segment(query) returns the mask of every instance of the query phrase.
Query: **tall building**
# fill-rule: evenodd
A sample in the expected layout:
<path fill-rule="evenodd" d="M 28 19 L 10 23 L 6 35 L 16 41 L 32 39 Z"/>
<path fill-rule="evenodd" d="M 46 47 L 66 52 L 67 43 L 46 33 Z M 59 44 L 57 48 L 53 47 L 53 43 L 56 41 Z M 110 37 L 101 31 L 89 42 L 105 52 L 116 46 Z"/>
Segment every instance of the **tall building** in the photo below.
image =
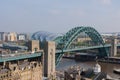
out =
<path fill-rule="evenodd" d="M 0 32 L 0 41 L 8 41 L 8 33 L 6 32 Z"/>
<path fill-rule="evenodd" d="M 31 36 L 32 34 L 31 33 L 27 33 L 26 36 L 26 40 L 31 40 Z"/>
<path fill-rule="evenodd" d="M 112 42 L 111 51 L 110 57 L 116 56 L 117 54 L 117 40 L 114 36 L 114 38 L 112 38 Z"/>
<path fill-rule="evenodd" d="M 45 42 L 44 45 L 44 76 L 50 78 L 50 79 L 54 79 L 56 74 L 55 73 L 55 42 L 49 41 L 50 42 Z"/>
<path fill-rule="evenodd" d="M 8 35 L 8 41 L 17 41 L 17 33 L 13 32 L 10 32 Z"/>
<path fill-rule="evenodd" d="M 0 41 L 4 40 L 3 39 L 3 33 L 5 32 L 0 32 Z"/>

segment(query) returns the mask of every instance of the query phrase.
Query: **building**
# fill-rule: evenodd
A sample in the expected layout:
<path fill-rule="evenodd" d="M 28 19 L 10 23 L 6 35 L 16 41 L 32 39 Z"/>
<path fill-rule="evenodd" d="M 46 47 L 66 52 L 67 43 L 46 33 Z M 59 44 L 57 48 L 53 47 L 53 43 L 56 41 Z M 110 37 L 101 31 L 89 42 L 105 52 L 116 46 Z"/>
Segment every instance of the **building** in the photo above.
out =
<path fill-rule="evenodd" d="M 18 34 L 18 40 L 20 40 L 21 42 L 21 40 L 25 41 L 26 39 L 26 35 L 24 34 Z"/>
<path fill-rule="evenodd" d="M 17 41 L 17 33 L 13 32 L 9 32 L 11 33 L 8 33 L 8 41 Z"/>
<path fill-rule="evenodd" d="M 113 57 L 117 55 L 117 40 L 114 36 L 112 39 L 112 43 L 111 46 L 112 44 L 111 48 L 111 52 L 110 57 Z"/>
<path fill-rule="evenodd" d="M 26 40 L 28 40 L 26 41 L 31 40 L 31 36 L 32 34 L 31 33 L 27 33 L 26 36 Z"/>
<path fill-rule="evenodd" d="M 97 74 L 101 72 L 101 67 L 97 62 L 94 67 L 94 73 Z"/>
<path fill-rule="evenodd" d="M 8 33 L 6 32 L 0 32 L 0 41 L 8 41 Z"/>
<path fill-rule="evenodd" d="M 16 53 L 8 56 L 8 54 L 4 55 L 4 56 L 5 57 L 1 56 L 3 58 L 0 58 L 0 80 L 42 80 L 42 57 L 43 51 L 41 52 L 37 52 L 33 54 L 29 53 L 20 54 L 16 54 Z M 5 58 L 8 57 L 10 58 Z"/>
<path fill-rule="evenodd" d="M 22 52 L 22 53 L 20 52 L 9 54 L 10 53 L 6 51 L 6 53 L 3 53 L 3 51 L 1 51 L 0 56 L 0 80 L 42 80 L 43 72 L 43 52 L 44 54 L 43 50 L 38 50 L 40 51 L 35 51 L 34 53 L 30 52 Z M 34 44 L 31 45 L 34 46 Z"/>
<path fill-rule="evenodd" d="M 74 66 L 70 67 L 67 71 L 64 72 L 64 80 L 81 80 L 81 74 L 82 68 L 81 70 L 80 66 Z"/>
<path fill-rule="evenodd" d="M 84 68 L 80 68 L 80 66 L 72 66 L 67 70 L 64 72 L 64 80 L 106 80 L 107 76 L 106 77 L 107 74 L 103 72 L 101 72 L 101 69 L 99 65 L 97 63 L 94 69 L 94 70 L 91 68 L 86 69 Z"/>
<path fill-rule="evenodd" d="M 33 52 L 36 51 L 40 50 L 40 48 L 39 44 L 40 44 L 38 40 L 30 40 L 32 41 L 28 41 L 27 46 L 28 46 L 28 50 Z"/>
<path fill-rule="evenodd" d="M 0 32 L 0 41 L 4 40 L 3 39 L 3 33 L 5 32 Z"/>
<path fill-rule="evenodd" d="M 77 42 L 79 42 L 90 41 L 92 39 L 88 37 L 84 38 L 77 38 Z"/>
<path fill-rule="evenodd" d="M 55 42 L 45 42 L 44 44 L 44 48 L 45 49 L 41 50 L 40 49 L 39 41 L 35 40 L 33 40 L 28 42 L 29 49 L 30 49 L 32 50 L 28 52 L 24 51 L 26 52 L 20 52 L 18 51 L 11 54 L 9 54 L 9 51 L 4 54 L 3 54 L 1 50 L 0 57 L 0 80 L 42 80 L 42 79 L 44 75 L 47 79 L 51 80 L 56 78 L 55 65 Z"/>

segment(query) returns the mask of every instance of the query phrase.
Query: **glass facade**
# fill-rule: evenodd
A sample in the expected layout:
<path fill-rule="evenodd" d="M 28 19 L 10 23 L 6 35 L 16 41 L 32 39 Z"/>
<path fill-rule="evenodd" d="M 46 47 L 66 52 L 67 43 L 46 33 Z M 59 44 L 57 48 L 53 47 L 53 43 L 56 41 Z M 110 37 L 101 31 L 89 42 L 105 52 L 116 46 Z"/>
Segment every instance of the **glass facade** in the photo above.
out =
<path fill-rule="evenodd" d="M 64 34 L 56 34 L 48 32 L 43 31 L 39 31 L 37 32 L 32 35 L 32 39 L 37 40 L 44 41 L 44 40 L 48 41 L 52 41 L 59 36 L 62 36 Z"/>

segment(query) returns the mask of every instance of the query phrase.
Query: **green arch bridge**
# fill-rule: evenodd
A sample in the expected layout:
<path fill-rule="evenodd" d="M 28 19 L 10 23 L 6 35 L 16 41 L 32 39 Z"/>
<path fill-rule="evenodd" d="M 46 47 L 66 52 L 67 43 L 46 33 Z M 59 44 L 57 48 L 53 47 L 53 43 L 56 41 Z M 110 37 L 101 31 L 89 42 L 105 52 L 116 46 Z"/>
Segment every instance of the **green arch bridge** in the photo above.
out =
<path fill-rule="evenodd" d="M 65 52 L 71 52 L 83 50 L 93 49 L 97 49 L 95 48 L 99 49 L 100 52 L 103 52 L 98 55 L 101 57 L 107 57 L 109 54 L 108 50 L 106 48 L 111 46 L 110 44 L 106 45 L 105 44 L 101 36 L 98 32 L 98 31 L 93 28 L 94 27 L 89 27 L 82 26 L 78 27 L 73 28 L 66 33 L 67 34 L 61 35 L 52 40 L 56 42 L 56 63 L 57 65 L 60 61 L 62 57 Z M 82 33 L 85 35 L 87 35 L 91 40 L 94 45 L 90 46 L 86 45 L 88 46 L 82 47 L 75 47 L 75 46 L 71 48 L 70 48 L 73 43 Z M 36 40 L 41 39 L 39 34 L 38 33 L 40 32 L 37 32 L 33 34 L 32 37 L 32 38 Z"/>

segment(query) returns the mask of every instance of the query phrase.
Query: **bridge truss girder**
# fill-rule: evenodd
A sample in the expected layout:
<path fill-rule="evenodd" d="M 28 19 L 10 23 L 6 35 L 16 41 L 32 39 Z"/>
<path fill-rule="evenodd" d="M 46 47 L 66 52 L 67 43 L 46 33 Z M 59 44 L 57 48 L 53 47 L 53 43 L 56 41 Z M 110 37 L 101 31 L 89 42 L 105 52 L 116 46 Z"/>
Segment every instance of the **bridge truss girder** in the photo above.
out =
<path fill-rule="evenodd" d="M 82 27 L 77 27 L 73 28 L 67 32 L 64 36 L 60 37 L 59 38 L 55 40 L 57 44 L 57 45 L 61 45 L 62 44 L 63 45 L 61 49 L 62 51 L 69 48 L 69 47 L 74 40 L 78 38 L 76 37 L 80 36 L 78 35 L 83 32 L 88 35 L 95 44 L 98 44 L 103 46 L 102 50 L 101 48 L 100 51 L 105 52 L 100 54 L 102 56 L 107 56 L 108 54 L 108 53 L 104 47 L 104 42 L 101 36 L 95 29 L 91 27 L 87 27 L 81 26 Z M 60 54 L 56 54 L 56 64 L 58 64 L 63 55 L 63 53 L 58 53 Z"/>

